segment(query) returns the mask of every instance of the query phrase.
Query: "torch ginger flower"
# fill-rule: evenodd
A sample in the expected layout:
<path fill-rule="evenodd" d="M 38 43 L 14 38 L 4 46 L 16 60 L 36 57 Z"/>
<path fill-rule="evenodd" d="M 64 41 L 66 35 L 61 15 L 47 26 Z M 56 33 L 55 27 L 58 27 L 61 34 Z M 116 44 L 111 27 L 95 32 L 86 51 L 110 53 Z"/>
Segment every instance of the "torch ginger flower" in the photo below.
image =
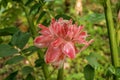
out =
<path fill-rule="evenodd" d="M 39 24 L 39 28 L 42 30 L 39 32 L 41 35 L 35 38 L 34 43 L 35 46 L 41 48 L 47 47 L 48 48 L 45 55 L 45 61 L 46 63 L 50 63 L 55 66 L 57 67 L 61 66 L 64 62 L 65 58 L 68 57 L 72 59 L 74 59 L 77 53 L 80 52 L 86 48 L 93 40 L 91 39 L 90 41 L 86 41 L 86 37 L 88 36 L 86 32 L 84 31 L 83 30 L 84 27 L 82 26 L 77 26 L 77 24 L 72 24 L 72 20 L 63 20 L 63 18 L 61 18 L 58 20 L 52 19 L 52 20 L 49 27 L 47 27 L 41 24 Z M 75 45 L 76 43 L 80 44 L 84 44 L 84 46 L 79 50 L 77 49 Z"/>

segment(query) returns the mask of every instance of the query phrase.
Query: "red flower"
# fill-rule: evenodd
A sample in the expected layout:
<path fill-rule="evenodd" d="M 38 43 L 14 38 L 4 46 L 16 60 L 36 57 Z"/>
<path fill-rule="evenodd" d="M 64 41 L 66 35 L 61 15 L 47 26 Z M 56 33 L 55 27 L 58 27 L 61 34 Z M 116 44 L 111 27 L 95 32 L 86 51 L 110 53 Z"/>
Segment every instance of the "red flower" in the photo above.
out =
<path fill-rule="evenodd" d="M 45 55 L 45 62 L 47 63 L 51 63 L 51 64 L 59 67 L 64 61 L 66 57 L 68 57 L 72 59 L 75 58 L 76 54 L 76 53 L 80 52 L 86 48 L 93 40 L 87 41 L 86 42 L 86 37 L 88 36 L 86 32 L 84 31 L 83 30 L 84 27 L 82 26 L 77 26 L 76 24 L 72 24 L 72 21 L 71 20 L 67 21 L 69 20 L 64 20 L 61 18 L 57 21 L 54 19 L 53 18 L 49 27 L 47 27 L 41 24 L 39 24 L 39 26 L 41 29 L 41 31 L 39 32 L 41 35 L 35 38 L 34 42 L 35 46 L 39 47 L 40 48 L 48 47 L 48 49 Z M 79 50 L 77 49 L 75 45 L 76 43 L 80 44 L 84 44 L 84 46 Z"/>

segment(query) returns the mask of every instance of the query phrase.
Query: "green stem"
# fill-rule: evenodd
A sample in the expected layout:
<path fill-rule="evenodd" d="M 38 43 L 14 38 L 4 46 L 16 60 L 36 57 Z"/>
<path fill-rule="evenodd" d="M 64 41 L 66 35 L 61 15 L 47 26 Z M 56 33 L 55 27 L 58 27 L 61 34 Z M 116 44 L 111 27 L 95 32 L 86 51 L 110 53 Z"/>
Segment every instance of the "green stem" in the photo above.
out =
<path fill-rule="evenodd" d="M 58 72 L 57 80 L 63 80 L 63 75 L 64 71 L 63 67 L 59 69 Z"/>
<path fill-rule="evenodd" d="M 49 75 L 49 71 L 47 65 L 45 63 L 42 65 L 42 69 L 45 77 L 45 80 L 49 80 L 50 76 Z M 41 54 L 41 51 L 39 49 L 38 53 L 38 57 L 41 59 L 45 58 L 44 57 L 44 54 Z M 42 53 L 43 53 L 43 52 L 42 51 Z"/>
<path fill-rule="evenodd" d="M 37 35 L 38 35 L 37 30 L 34 26 L 31 16 L 28 15 L 28 12 L 26 8 L 22 5 L 21 5 L 25 13 L 29 27 L 30 31 L 32 35 L 33 40 Z"/>
<path fill-rule="evenodd" d="M 115 33 L 114 24 L 113 20 L 111 7 L 110 0 L 104 0 L 105 6 L 104 7 L 106 20 L 108 31 L 109 38 L 110 42 L 111 54 L 112 62 L 115 67 L 118 67 L 119 65 L 118 51 L 117 42 L 116 41 L 116 37 Z"/>
<path fill-rule="evenodd" d="M 36 29 L 31 18 L 28 14 L 27 9 L 22 5 L 21 5 L 25 13 L 29 26 L 30 31 L 32 35 L 33 40 L 38 34 Z M 46 79 L 48 80 L 49 74 L 48 68 L 46 64 L 44 64 L 43 63 L 42 68 L 45 78 Z M 42 55 L 44 54 L 40 52 L 42 51 L 38 51 L 38 53 L 37 54 L 40 59 L 41 59 L 45 56 Z"/>
<path fill-rule="evenodd" d="M 119 66 L 119 62 L 118 49 L 116 37 L 114 25 L 112 13 L 110 0 L 104 0 L 104 8 L 106 20 L 107 28 L 108 28 L 108 32 L 110 44 L 111 56 L 112 63 L 114 67 L 118 67 Z M 113 80 L 118 80 L 116 78 Z M 115 76 L 114 75 L 114 77 L 115 77 Z"/>

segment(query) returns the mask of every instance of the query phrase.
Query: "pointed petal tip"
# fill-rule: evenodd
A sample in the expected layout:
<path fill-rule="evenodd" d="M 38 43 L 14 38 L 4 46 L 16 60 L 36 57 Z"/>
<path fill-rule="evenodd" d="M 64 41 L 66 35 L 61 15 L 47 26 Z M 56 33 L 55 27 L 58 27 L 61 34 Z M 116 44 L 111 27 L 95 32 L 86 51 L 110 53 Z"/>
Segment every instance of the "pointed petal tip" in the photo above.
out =
<path fill-rule="evenodd" d="M 75 55 L 76 53 L 74 45 L 73 46 L 72 42 L 68 42 L 64 45 L 63 49 L 63 53 L 70 58 L 73 59 L 75 58 Z"/>
<path fill-rule="evenodd" d="M 42 39 L 41 41 L 41 36 L 39 36 L 35 38 L 34 41 L 34 45 L 39 48 L 43 48 L 48 46 L 49 44 L 50 43 L 42 42 L 41 43 Z"/>

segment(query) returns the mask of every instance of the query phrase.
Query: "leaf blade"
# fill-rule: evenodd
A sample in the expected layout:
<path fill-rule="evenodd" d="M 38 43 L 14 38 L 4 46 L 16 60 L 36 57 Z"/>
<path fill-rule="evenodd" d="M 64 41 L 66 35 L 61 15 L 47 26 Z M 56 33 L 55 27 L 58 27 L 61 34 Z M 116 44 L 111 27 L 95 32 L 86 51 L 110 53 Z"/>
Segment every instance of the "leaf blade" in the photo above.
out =
<path fill-rule="evenodd" d="M 24 58 L 25 57 L 18 55 L 20 56 L 15 56 L 8 60 L 7 60 L 5 64 L 14 64 L 19 62 L 23 60 Z"/>
<path fill-rule="evenodd" d="M 17 50 L 6 44 L 0 44 L 0 57 L 5 57 L 10 56 L 14 54 L 18 53 L 18 50 Z"/>
<path fill-rule="evenodd" d="M 17 32 L 13 35 L 13 36 L 11 40 L 11 44 L 16 46 L 21 49 L 25 46 L 28 41 L 30 37 L 30 33 L 26 32 L 22 33 L 24 32 L 19 31 Z"/>
<path fill-rule="evenodd" d="M 94 80 L 94 76 L 95 72 L 94 68 L 90 65 L 89 64 L 85 66 L 84 69 L 84 76 L 86 80 Z"/>
<path fill-rule="evenodd" d="M 22 69 L 22 73 L 25 75 L 27 75 L 34 71 L 32 67 L 30 66 L 24 66 Z"/>

